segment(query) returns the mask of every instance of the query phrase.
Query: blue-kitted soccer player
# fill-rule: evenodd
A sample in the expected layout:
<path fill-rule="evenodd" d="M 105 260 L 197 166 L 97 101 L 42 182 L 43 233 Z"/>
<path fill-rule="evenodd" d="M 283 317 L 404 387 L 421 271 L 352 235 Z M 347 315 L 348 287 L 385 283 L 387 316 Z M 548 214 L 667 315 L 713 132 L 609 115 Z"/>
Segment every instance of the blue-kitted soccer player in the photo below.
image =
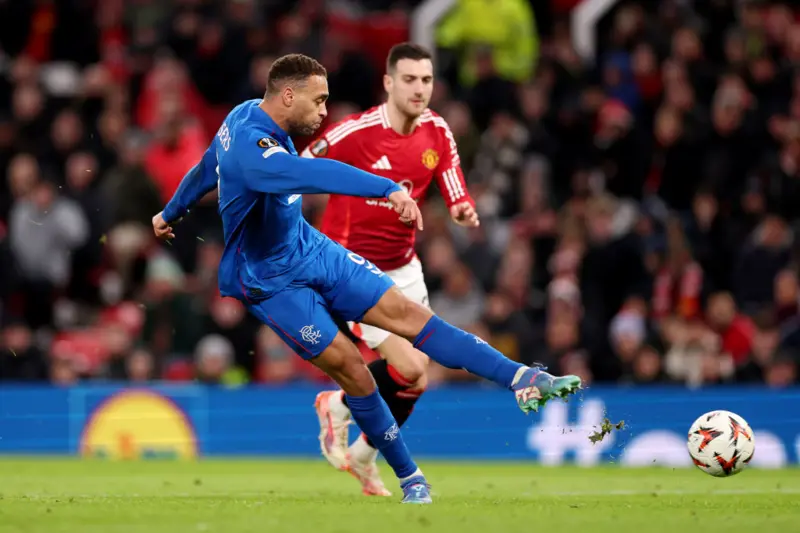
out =
<path fill-rule="evenodd" d="M 225 248 L 219 270 L 220 294 L 243 300 L 249 311 L 275 331 L 298 354 L 323 370 L 343 388 L 355 422 L 378 448 L 399 479 L 404 503 L 431 503 L 429 484 L 411 457 L 396 424 L 356 346 L 339 331 L 330 314 L 337 314 L 344 320 L 370 324 L 408 339 L 416 348 L 447 368 L 461 368 L 513 391 L 522 412 L 536 411 L 549 399 L 568 396 L 582 386 L 577 376 L 554 377 L 540 368 L 532 368 L 510 360 L 482 340 L 443 321 L 426 308 L 408 300 L 378 268 L 324 236 L 305 221 L 301 213 L 302 194 L 329 193 L 389 199 L 403 221 L 423 229 L 422 217 L 416 204 L 397 183 L 333 160 L 299 158 L 289 135 L 311 135 L 325 119 L 328 90 L 325 69 L 311 57 L 292 53 L 275 61 L 270 70 L 264 99 L 247 101 L 231 110 L 201 161 L 188 173 L 164 210 L 152 219 L 157 238 L 173 239 L 173 226 L 203 196 L 218 186 L 219 206 L 224 228 Z"/>

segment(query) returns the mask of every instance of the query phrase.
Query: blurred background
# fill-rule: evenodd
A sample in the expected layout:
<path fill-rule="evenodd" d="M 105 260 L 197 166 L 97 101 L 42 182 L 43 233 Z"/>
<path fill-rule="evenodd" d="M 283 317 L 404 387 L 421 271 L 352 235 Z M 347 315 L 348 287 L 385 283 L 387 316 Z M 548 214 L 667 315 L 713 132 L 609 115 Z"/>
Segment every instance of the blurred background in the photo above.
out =
<path fill-rule="evenodd" d="M 790 1 L 429 0 L 425 2 L 373 0 L 0 0 L 0 381 L 64 386 L 105 382 L 195 382 L 227 386 L 327 381 L 233 299 L 220 298 L 215 274 L 223 245 L 214 192 L 181 224 L 173 246 L 155 243 L 149 223 L 203 152 L 228 110 L 244 99 L 261 97 L 270 63 L 283 53 L 300 52 L 319 58 L 330 72 L 330 121 L 381 102 L 383 62 L 391 45 L 412 38 L 436 49 L 437 82 L 431 107 L 446 118 L 457 140 L 466 177 L 483 222 L 479 230 L 463 230 L 449 223 L 436 189 L 425 207 L 426 229 L 417 239 L 434 310 L 447 320 L 486 339 L 512 359 L 546 363 L 553 372 L 580 374 L 589 385 L 608 383 L 704 386 L 740 382 L 779 389 L 796 384 L 800 349 L 800 299 L 797 232 L 800 219 L 800 12 Z M 431 383 L 468 381 L 466 374 L 432 366 Z M 317 224 L 326 198 L 305 197 L 307 219 Z"/>

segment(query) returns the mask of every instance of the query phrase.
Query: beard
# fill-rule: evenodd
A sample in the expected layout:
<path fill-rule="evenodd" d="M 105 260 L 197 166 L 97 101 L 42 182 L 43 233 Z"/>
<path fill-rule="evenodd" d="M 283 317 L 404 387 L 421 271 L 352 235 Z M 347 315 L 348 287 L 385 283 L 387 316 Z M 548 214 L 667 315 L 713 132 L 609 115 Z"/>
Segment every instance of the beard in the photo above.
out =
<path fill-rule="evenodd" d="M 288 130 L 289 135 L 294 136 L 310 136 L 314 134 L 321 126 L 321 122 L 310 122 L 292 121 L 288 126 Z"/>

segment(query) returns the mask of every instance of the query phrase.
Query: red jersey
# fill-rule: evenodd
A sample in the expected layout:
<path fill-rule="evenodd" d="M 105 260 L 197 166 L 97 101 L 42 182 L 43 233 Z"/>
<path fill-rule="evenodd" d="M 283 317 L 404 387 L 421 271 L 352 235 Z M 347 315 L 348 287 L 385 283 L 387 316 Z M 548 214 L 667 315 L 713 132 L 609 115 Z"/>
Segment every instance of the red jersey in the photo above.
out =
<path fill-rule="evenodd" d="M 421 201 L 435 177 L 447 206 L 466 201 L 474 205 L 466 187 L 454 138 L 445 120 L 430 110 L 423 111 L 413 132 L 403 136 L 390 127 L 386 103 L 359 114 L 352 115 L 333 125 L 319 138 L 303 151 L 302 156 L 331 158 L 398 182 L 416 202 Z M 322 219 L 322 233 L 385 270 L 393 270 L 408 264 L 414 257 L 415 229 L 401 222 L 388 200 L 336 195 L 331 195 Z"/>

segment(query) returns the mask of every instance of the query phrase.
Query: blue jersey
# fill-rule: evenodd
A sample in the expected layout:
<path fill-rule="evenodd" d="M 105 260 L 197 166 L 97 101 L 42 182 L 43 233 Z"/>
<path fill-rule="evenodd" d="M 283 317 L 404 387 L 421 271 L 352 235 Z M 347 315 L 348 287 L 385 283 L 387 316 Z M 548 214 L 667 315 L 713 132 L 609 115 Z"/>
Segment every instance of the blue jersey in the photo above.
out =
<path fill-rule="evenodd" d="M 219 208 L 223 224 L 225 247 L 219 270 L 219 286 L 222 295 L 248 300 L 268 298 L 287 287 L 303 270 L 305 266 L 326 249 L 330 240 L 306 222 L 302 214 L 302 194 L 328 193 L 377 198 L 383 198 L 402 189 L 396 183 L 333 160 L 299 158 L 290 137 L 259 106 L 262 100 L 250 100 L 234 108 L 226 118 L 201 161 L 185 177 L 162 214 L 166 222 L 173 222 L 184 216 L 197 201 L 218 186 Z"/>

